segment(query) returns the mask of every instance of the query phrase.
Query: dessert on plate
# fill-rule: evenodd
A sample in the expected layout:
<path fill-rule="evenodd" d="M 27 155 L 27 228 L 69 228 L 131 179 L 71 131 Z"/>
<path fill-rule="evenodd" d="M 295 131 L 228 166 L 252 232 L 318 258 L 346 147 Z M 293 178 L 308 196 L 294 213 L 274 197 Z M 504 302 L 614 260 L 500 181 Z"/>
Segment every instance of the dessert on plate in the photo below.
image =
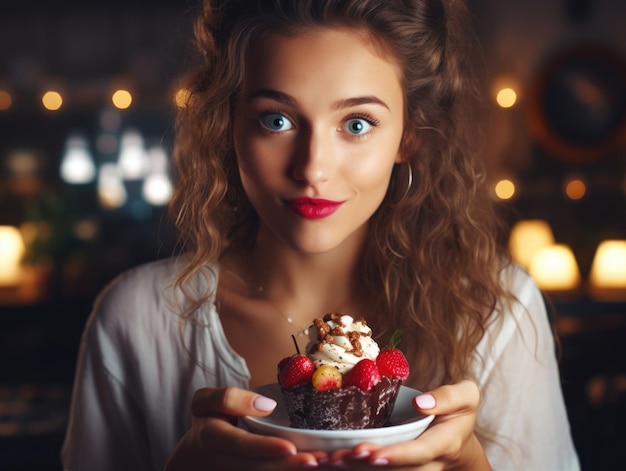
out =
<path fill-rule="evenodd" d="M 361 429 L 384 426 L 390 417 L 402 382 L 409 374 L 409 366 L 404 354 L 391 343 L 383 351 L 372 337 L 372 331 L 364 319 L 355 320 L 351 315 L 330 313 L 321 318 L 315 319 L 309 330 L 309 341 L 305 351 L 283 359 L 278 363 L 278 380 L 292 427 L 308 429 L 331 430 Z"/>

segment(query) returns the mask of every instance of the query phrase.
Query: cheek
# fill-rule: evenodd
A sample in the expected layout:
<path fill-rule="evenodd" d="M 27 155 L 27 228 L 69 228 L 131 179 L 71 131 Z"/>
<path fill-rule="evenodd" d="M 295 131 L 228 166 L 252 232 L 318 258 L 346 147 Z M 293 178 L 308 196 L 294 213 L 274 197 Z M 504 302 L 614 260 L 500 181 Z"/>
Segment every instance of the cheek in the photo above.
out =
<path fill-rule="evenodd" d="M 256 179 L 261 181 L 278 177 L 280 175 L 284 174 L 287 156 L 289 155 L 289 150 L 285 143 L 260 138 L 257 138 L 244 130 L 235 130 L 234 137 L 235 153 L 239 169 L 243 179 L 245 174 L 248 178 Z"/>
<path fill-rule="evenodd" d="M 240 145 L 236 145 L 235 149 L 240 178 L 245 192 L 251 200 L 265 199 L 279 193 L 284 181 L 285 169 L 283 159 L 280 152 L 275 149 L 269 149 L 265 146 L 255 144 L 254 140 L 244 141 Z"/>
<path fill-rule="evenodd" d="M 359 155 L 354 156 L 355 162 L 359 162 L 359 165 L 353 165 L 348 170 L 351 174 L 352 181 L 358 188 L 377 190 L 385 192 L 389 184 L 393 168 L 397 161 L 397 152 L 389 151 L 395 147 L 391 146 L 371 146 Z"/>
<path fill-rule="evenodd" d="M 265 166 L 261 164 L 262 158 L 252 139 L 246 138 L 242 134 L 241 132 L 236 130 L 234 134 L 235 156 L 236 154 L 237 163 L 244 186 L 247 186 L 246 180 L 258 180 L 262 177 Z"/>

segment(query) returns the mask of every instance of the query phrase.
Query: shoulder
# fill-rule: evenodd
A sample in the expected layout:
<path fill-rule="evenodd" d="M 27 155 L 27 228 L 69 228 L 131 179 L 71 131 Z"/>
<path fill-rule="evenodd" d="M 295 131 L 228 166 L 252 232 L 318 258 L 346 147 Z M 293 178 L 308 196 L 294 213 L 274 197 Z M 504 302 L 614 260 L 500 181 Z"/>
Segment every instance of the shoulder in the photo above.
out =
<path fill-rule="evenodd" d="M 90 349 L 113 375 L 122 381 L 128 381 L 130 371 L 136 371 L 136 365 L 144 363 L 151 358 L 157 362 L 158 358 L 179 355 L 181 316 L 189 302 L 181 289 L 176 287 L 176 279 L 181 269 L 185 268 L 186 260 L 172 257 L 140 265 L 124 272 L 109 283 L 100 293 L 95 301 L 85 329 L 84 340 Z M 217 271 L 208 266 L 206 277 L 199 273 L 191 280 L 189 289 L 211 288 L 210 284 L 217 281 Z M 195 315 L 208 315 L 209 309 L 199 309 Z"/>
<path fill-rule="evenodd" d="M 501 273 L 500 276 L 502 286 L 509 297 L 500 300 L 493 320 L 496 325 L 499 321 L 505 324 L 512 322 L 523 322 L 524 317 L 530 321 L 537 321 L 547 317 L 545 298 L 543 294 L 532 277 L 521 267 L 511 262 Z"/>
<path fill-rule="evenodd" d="M 167 300 L 173 300 L 173 288 L 177 270 L 177 263 L 175 259 L 164 259 L 135 267 L 119 275 L 102 290 L 96 299 L 93 310 L 99 317 L 101 321 L 119 322 L 128 316 L 136 316 L 149 311 L 153 312 L 159 310 Z"/>
<path fill-rule="evenodd" d="M 541 293 L 532 277 L 522 268 L 518 265 L 514 263 L 510 263 L 501 273 L 501 282 L 506 291 L 510 293 L 522 303 L 538 295 L 541 296 Z"/>
<path fill-rule="evenodd" d="M 94 311 L 110 314 L 117 311 L 140 313 L 152 310 L 153 311 L 172 310 L 184 300 L 180 288 L 176 288 L 176 278 L 187 262 L 183 259 L 171 257 L 137 266 L 122 273 L 109 283 L 101 292 L 95 300 Z M 213 289 L 217 282 L 217 268 L 212 265 L 206 268 L 206 274 L 199 272 L 187 283 L 186 288 L 192 294 L 198 294 L 202 290 Z"/>
<path fill-rule="evenodd" d="M 501 303 L 501 313 L 504 323 L 514 323 L 518 331 L 527 335 L 533 334 L 552 338 L 552 331 L 546 305 L 546 299 L 534 280 L 527 272 L 517 265 L 511 265 L 502 274 L 502 283 L 512 298 Z"/>
<path fill-rule="evenodd" d="M 149 335 L 162 336 L 173 331 L 177 332 L 181 314 L 184 310 L 188 301 L 180 288 L 176 287 L 176 278 L 187 262 L 183 259 L 172 257 L 147 263 L 130 269 L 116 277 L 103 289 L 95 300 L 88 327 L 92 334 L 104 335 L 112 339 L 123 337 L 136 339 Z M 213 289 L 217 281 L 217 267 L 208 266 L 204 277 L 200 271 L 188 284 L 188 290 L 192 292 L 202 289 Z"/>

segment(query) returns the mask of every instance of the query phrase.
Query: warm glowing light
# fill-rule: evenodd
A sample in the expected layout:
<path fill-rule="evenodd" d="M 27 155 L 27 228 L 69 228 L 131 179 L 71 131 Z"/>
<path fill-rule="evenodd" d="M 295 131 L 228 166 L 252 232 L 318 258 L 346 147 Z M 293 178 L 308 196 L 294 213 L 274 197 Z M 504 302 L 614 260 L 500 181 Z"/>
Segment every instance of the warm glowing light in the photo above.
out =
<path fill-rule="evenodd" d="M 586 185 L 582 180 L 578 179 L 573 179 L 568 181 L 565 188 L 566 195 L 573 200 L 578 200 L 584 197 L 586 193 Z"/>
<path fill-rule="evenodd" d="M 112 101 L 115 107 L 119 109 L 125 109 L 129 108 L 132 102 L 132 96 L 130 92 L 126 90 L 117 90 L 112 96 Z"/>
<path fill-rule="evenodd" d="M 42 99 L 42 103 L 44 107 L 48 110 L 53 111 L 59 110 L 63 103 L 63 99 L 60 93 L 53 91 L 48 91 L 43 95 Z"/>
<path fill-rule="evenodd" d="M 10 226 L 0 226 L 0 285 L 9 286 L 15 285 L 19 283 L 22 275 L 21 264 L 21 260 L 25 251 L 24 242 L 21 233 L 16 227 Z"/>
<path fill-rule="evenodd" d="M 511 88 L 507 87 L 499 90 L 496 96 L 496 100 L 499 106 L 503 108 L 510 108 L 516 104 L 517 98 L 517 93 Z"/>
<path fill-rule="evenodd" d="M 535 254 L 540 250 L 555 243 L 553 233 L 548 223 L 543 220 L 536 219 L 532 220 L 521 220 L 512 227 L 509 244 L 513 260 L 526 269 L 528 269 Z"/>
<path fill-rule="evenodd" d="M 66 183 L 75 184 L 81 184 L 90 183 L 95 178 L 96 170 L 94 161 L 89 148 L 87 140 L 81 136 L 76 135 L 68 137 L 65 147 L 65 152 L 61 162 L 60 173 L 62 178 Z"/>
<path fill-rule="evenodd" d="M 607 240 L 599 244 L 593 260 L 590 275 L 590 283 L 594 286 L 600 288 L 615 288 L 626 289 L 626 240 Z"/>
<path fill-rule="evenodd" d="M 173 190 L 173 186 L 167 173 L 168 165 L 168 158 L 164 149 L 160 146 L 154 146 L 149 149 L 148 154 L 150 165 L 150 173 L 146 178 L 142 187 L 142 193 L 145 200 L 149 203 L 155 206 L 162 206 L 168 203 L 171 197 Z"/>
<path fill-rule="evenodd" d="M 114 163 L 105 163 L 99 168 L 97 189 L 99 204 L 106 209 L 115 209 L 123 206 L 127 198 L 127 193 L 122 180 L 118 166 Z"/>
<path fill-rule="evenodd" d="M 581 280 L 580 273 L 575 257 L 570 247 L 564 244 L 555 244 L 540 250 L 534 255 L 529 268 L 529 272 L 541 289 L 548 291 L 567 291 L 576 289 L 579 285 Z"/>
<path fill-rule="evenodd" d="M 11 95 L 7 92 L 2 90 L 0 90 L 0 110 L 5 111 L 3 110 L 8 110 L 12 105 L 12 99 Z"/>
<path fill-rule="evenodd" d="M 180 108 L 183 108 L 187 106 L 188 101 L 190 97 L 190 91 L 184 88 L 180 88 L 182 89 L 177 90 L 174 97 L 174 101 L 176 106 Z"/>
<path fill-rule="evenodd" d="M 514 182 L 508 179 L 503 179 L 498 182 L 495 186 L 495 193 L 498 198 L 502 200 L 506 200 L 510 199 L 514 196 L 516 189 Z"/>
<path fill-rule="evenodd" d="M 142 188 L 142 193 L 145 200 L 149 203 L 155 206 L 161 206 L 167 204 L 172 194 L 173 189 L 170 180 L 166 175 L 160 174 L 151 174 L 146 179 Z"/>
<path fill-rule="evenodd" d="M 147 153 L 145 148 L 143 136 L 137 130 L 126 130 L 121 137 L 120 146 L 119 165 L 121 172 L 122 178 L 128 180 L 136 180 L 144 178 L 147 174 L 149 169 L 149 162 Z"/>

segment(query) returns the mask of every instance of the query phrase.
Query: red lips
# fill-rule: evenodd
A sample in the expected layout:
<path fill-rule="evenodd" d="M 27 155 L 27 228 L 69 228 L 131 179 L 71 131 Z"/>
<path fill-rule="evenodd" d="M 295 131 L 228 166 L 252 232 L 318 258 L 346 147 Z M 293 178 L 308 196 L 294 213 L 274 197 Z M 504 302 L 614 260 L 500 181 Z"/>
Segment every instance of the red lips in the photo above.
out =
<path fill-rule="evenodd" d="M 288 206 L 297 214 L 302 217 L 309 219 L 321 219 L 329 216 L 336 212 L 343 203 L 335 201 L 315 198 L 298 198 L 287 201 Z"/>

